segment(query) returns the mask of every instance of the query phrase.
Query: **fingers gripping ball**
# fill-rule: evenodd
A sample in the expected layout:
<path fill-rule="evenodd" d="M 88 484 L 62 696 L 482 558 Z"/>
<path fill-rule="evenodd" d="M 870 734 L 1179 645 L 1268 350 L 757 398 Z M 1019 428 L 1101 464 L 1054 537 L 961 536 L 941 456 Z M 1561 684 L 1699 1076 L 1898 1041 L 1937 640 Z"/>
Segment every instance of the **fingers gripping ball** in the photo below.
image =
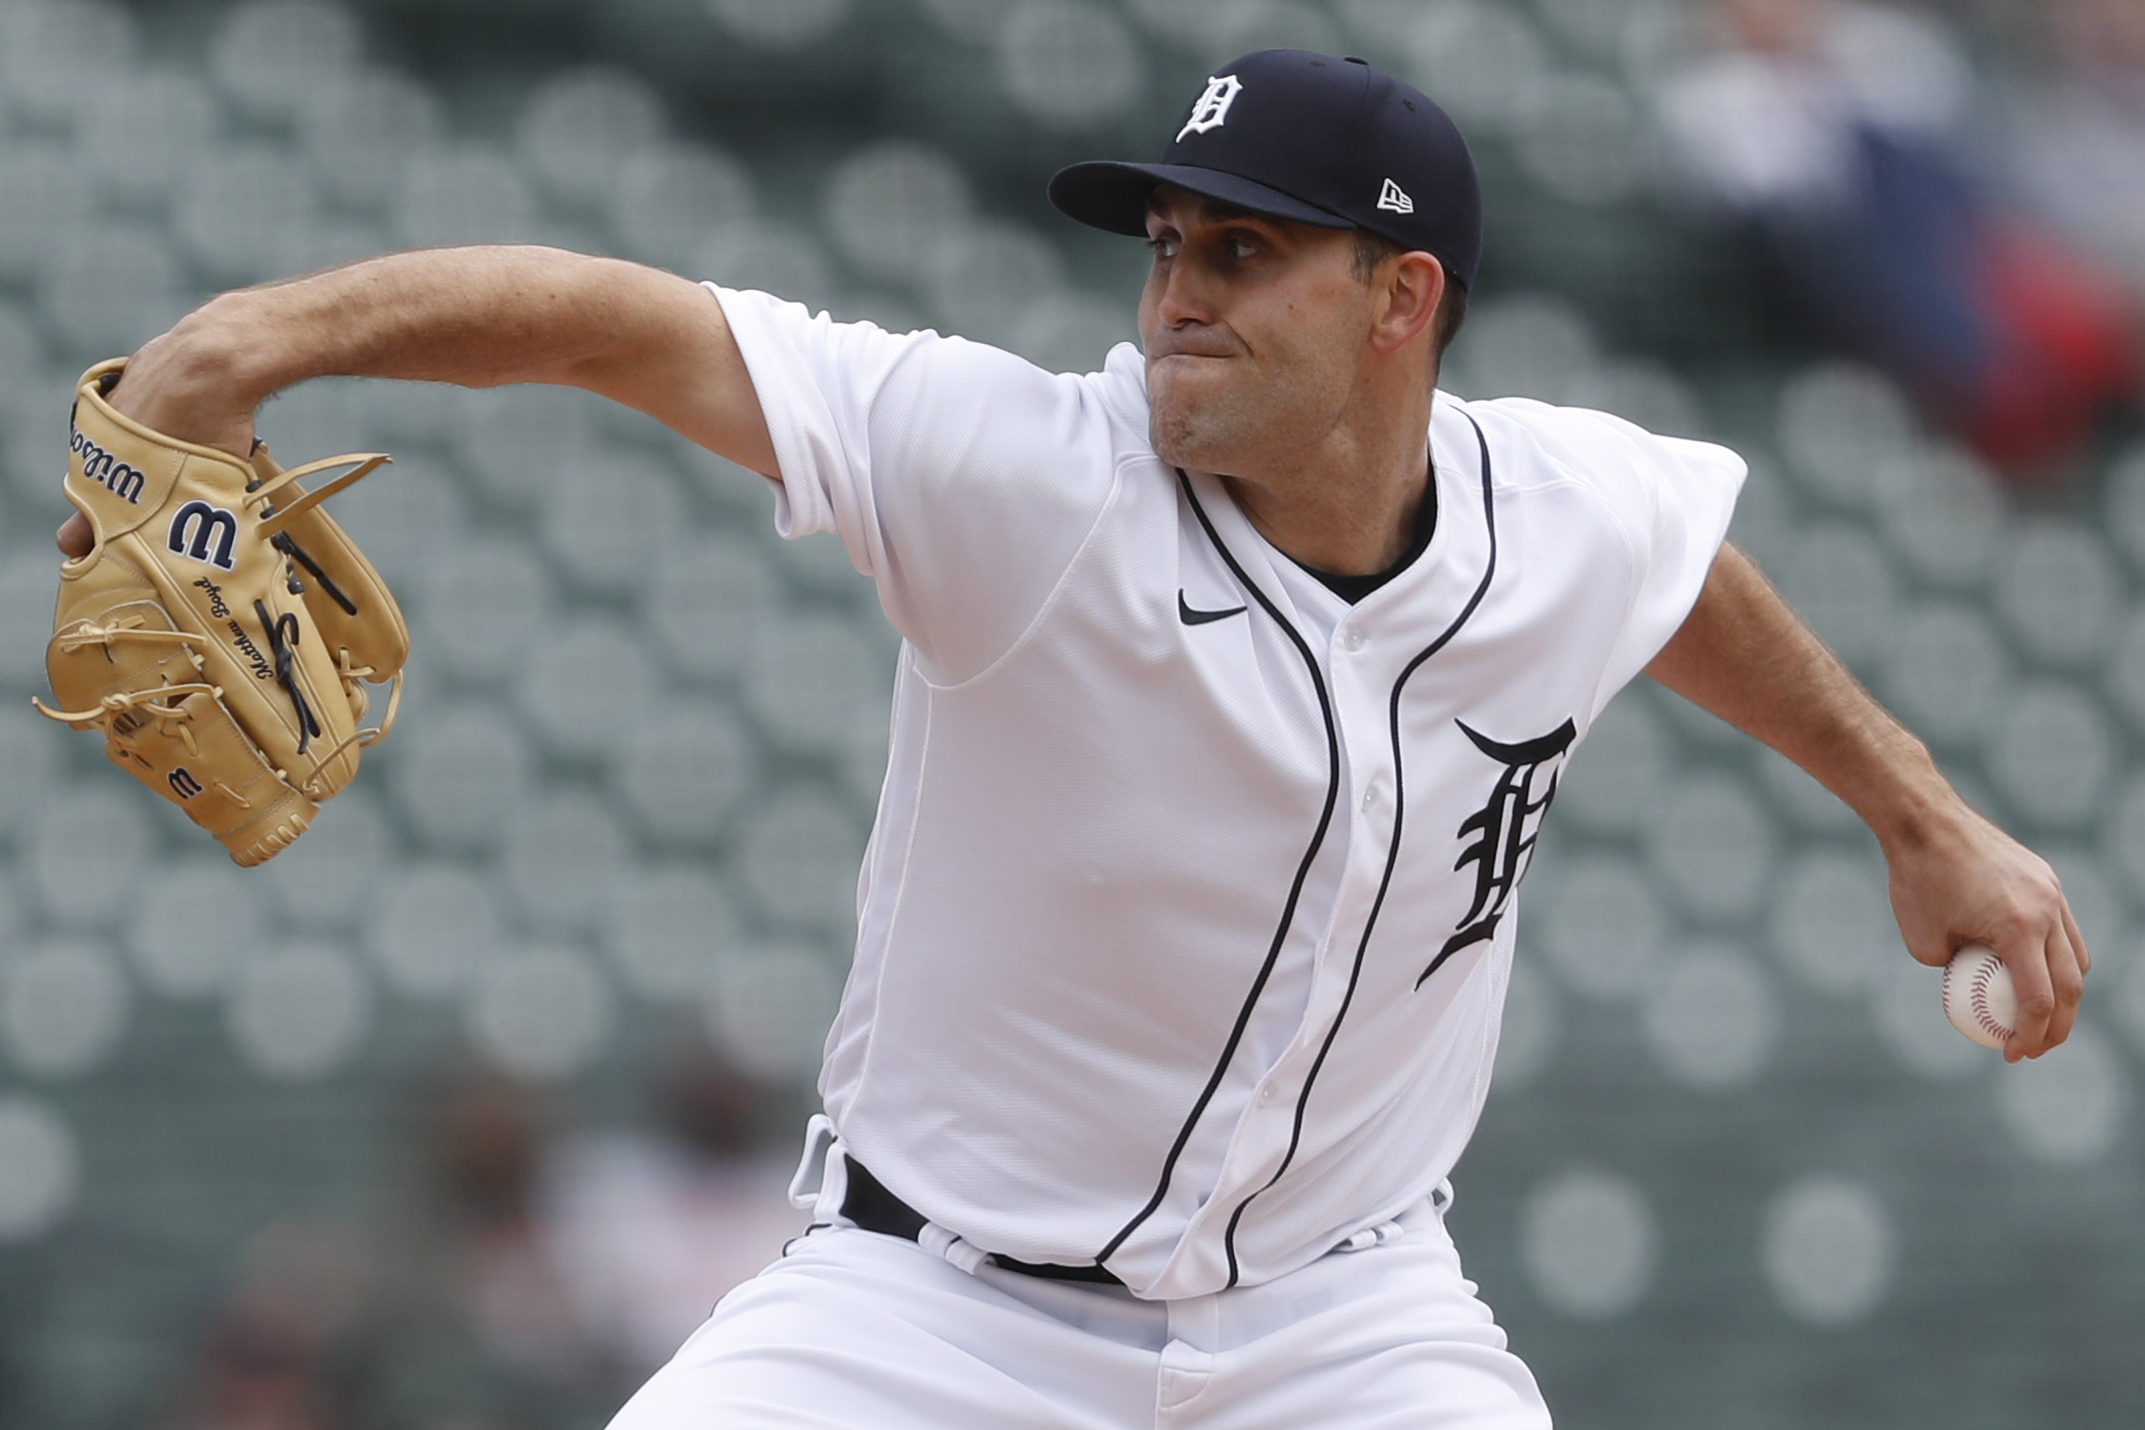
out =
<path fill-rule="evenodd" d="M 2003 1049 L 2016 1029 L 2018 1012 L 2016 994 L 2011 975 L 1998 956 L 1986 945 L 1971 944 L 1961 947 L 1944 969 L 1942 985 L 1943 1008 L 1951 1023 L 1968 1038 L 1989 1048 Z"/>
<path fill-rule="evenodd" d="M 409 639 L 401 613 L 375 570 L 318 503 L 386 462 L 381 455 L 341 456 L 283 472 L 259 446 L 250 461 L 167 437 L 114 412 L 106 399 L 124 369 L 123 359 L 90 369 L 78 384 L 64 491 L 94 530 L 91 552 L 63 564 L 47 670 L 59 709 L 37 708 L 80 729 L 101 729 L 109 757 L 210 832 L 241 866 L 261 863 L 302 834 L 320 805 L 355 775 L 361 749 L 384 736 L 392 722 Z M 380 726 L 363 729 L 368 682 L 395 682 Z M 299 479 L 339 468 L 343 474 L 309 493 Z"/>

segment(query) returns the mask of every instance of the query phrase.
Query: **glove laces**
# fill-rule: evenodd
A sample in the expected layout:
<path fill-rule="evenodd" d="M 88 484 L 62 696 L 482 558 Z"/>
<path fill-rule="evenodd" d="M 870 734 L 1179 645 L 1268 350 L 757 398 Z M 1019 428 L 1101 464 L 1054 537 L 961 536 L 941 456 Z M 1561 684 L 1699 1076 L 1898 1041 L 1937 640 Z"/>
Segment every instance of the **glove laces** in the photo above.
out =
<path fill-rule="evenodd" d="M 204 692 L 221 699 L 222 689 L 206 682 L 168 683 L 156 688 L 110 694 L 101 698 L 96 706 L 76 711 L 54 710 L 33 695 L 33 708 L 48 719 L 73 725 L 95 724 L 109 728 L 112 723 L 139 710 L 155 720 L 162 735 L 179 734 L 192 753 L 199 753 L 188 726 L 193 716 L 178 703 L 187 695 Z M 204 638 L 192 632 L 146 628 L 143 615 L 135 614 L 102 626 L 87 620 L 56 639 L 61 651 L 70 654 L 92 645 L 101 645 L 109 656 L 113 643 L 126 640 L 174 643 L 190 649 Z"/>

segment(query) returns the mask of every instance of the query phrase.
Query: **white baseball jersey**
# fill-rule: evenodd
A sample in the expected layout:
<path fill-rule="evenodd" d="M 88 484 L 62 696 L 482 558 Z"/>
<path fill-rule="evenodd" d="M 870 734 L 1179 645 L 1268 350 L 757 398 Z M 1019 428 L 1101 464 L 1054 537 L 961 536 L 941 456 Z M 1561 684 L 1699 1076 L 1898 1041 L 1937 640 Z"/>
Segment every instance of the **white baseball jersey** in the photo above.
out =
<path fill-rule="evenodd" d="M 1457 1162 L 1486 1095 L 1513 943 L 1515 894 L 1561 769 L 1602 706 L 1672 636 L 1693 603 L 1728 523 L 1743 464 L 1722 448 L 1652 436 L 1614 417 L 1520 400 L 1435 402 L 1430 434 L 1438 517 L 1429 546 L 1406 570 L 1352 606 L 1263 540 L 1214 479 L 1172 471 L 1149 446 L 1143 358 L 1121 345 L 1098 374 L 1059 377 L 975 342 L 835 323 L 761 294 L 717 290 L 774 437 L 780 530 L 837 532 L 902 636 L 888 775 L 860 883 L 858 948 L 821 1077 L 826 1108 L 848 1147 L 896 1196 L 974 1247 L 1031 1261 L 1104 1264 L 1144 1298 L 1190 1297 L 1279 1277 L 1424 1200 Z"/>

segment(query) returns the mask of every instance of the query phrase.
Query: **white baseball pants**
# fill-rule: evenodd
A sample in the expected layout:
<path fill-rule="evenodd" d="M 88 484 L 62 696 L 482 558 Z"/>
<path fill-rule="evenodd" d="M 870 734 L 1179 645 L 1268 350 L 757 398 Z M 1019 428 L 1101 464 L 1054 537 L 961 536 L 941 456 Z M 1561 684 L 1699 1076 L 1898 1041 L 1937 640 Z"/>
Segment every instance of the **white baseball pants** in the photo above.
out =
<path fill-rule="evenodd" d="M 1335 1252 L 1275 1282 L 1171 1302 L 1142 1302 L 1120 1288 L 1045 1280 L 986 1265 L 968 1273 L 910 1241 L 839 1225 L 814 1231 L 759 1277 L 739 1287 L 612 1421 L 612 1430 L 1167 1430 L 1545 1430 L 1551 1420 L 1533 1379 L 1465 1278 L 1439 1212 L 1428 1205 L 1402 1220 L 1403 1235 L 1357 1252 Z"/>

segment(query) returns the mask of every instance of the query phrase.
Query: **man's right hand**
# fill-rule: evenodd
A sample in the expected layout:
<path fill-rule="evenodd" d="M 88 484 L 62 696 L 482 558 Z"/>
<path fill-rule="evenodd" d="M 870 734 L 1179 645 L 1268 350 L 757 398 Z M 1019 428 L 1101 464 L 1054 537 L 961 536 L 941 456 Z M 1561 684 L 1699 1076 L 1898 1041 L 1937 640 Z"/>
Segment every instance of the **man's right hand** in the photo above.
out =
<path fill-rule="evenodd" d="M 255 409 L 271 392 L 238 390 L 235 368 L 221 355 L 232 342 L 240 319 L 226 311 L 245 295 L 230 295 L 205 306 L 135 352 L 107 400 L 114 411 L 167 436 L 224 451 L 245 460 L 253 454 Z"/>
<path fill-rule="evenodd" d="M 235 394 L 229 381 L 216 375 L 220 367 L 211 357 L 220 313 L 213 303 L 151 341 L 130 358 L 121 380 L 106 397 L 114 411 L 158 432 L 248 458 L 254 445 L 254 398 Z M 78 559 L 91 551 L 95 537 L 87 519 L 77 512 L 59 527 L 56 537 L 60 550 L 70 559 Z"/>

